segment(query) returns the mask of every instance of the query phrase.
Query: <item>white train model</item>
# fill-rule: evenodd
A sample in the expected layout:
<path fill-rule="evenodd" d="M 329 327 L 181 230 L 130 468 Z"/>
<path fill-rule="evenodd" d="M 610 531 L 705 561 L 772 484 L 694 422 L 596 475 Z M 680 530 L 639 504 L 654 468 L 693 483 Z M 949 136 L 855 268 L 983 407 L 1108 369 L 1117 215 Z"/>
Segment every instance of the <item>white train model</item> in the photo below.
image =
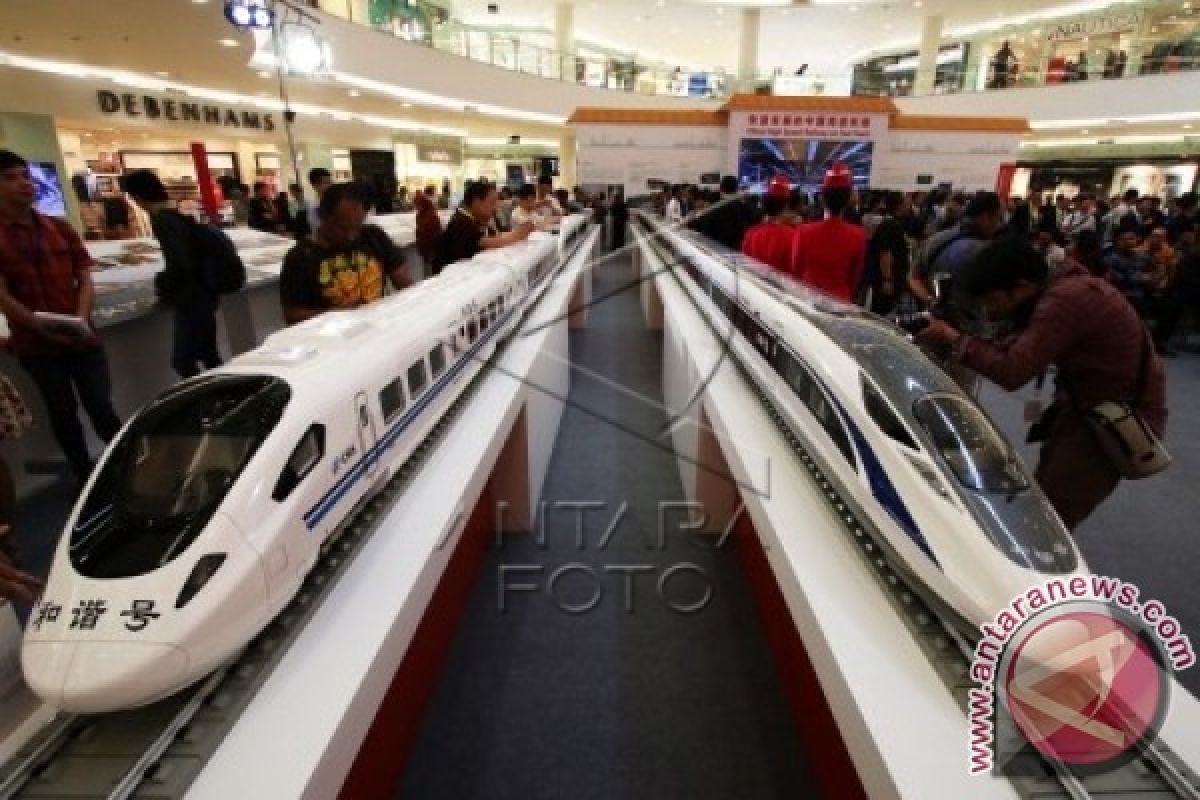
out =
<path fill-rule="evenodd" d="M 981 624 L 991 620 L 1017 596 L 1051 577 L 1086 572 L 1085 563 L 1066 529 L 1009 444 L 985 413 L 893 323 L 816 292 L 754 260 L 726 250 L 692 233 L 668 232 L 646 217 L 645 228 L 659 234 L 652 240 L 718 333 L 727 331 L 729 344 L 825 473 L 874 529 L 893 566 L 921 589 L 923 595 L 968 641 L 979 638 Z"/>
<path fill-rule="evenodd" d="M 440 275 L 361 310 L 326 314 L 269 336 L 261 347 L 169 390 L 134 416 L 109 446 L 69 518 L 42 597 L 30 616 L 21 651 L 27 684 L 47 703 L 69 711 L 89 713 L 131 708 L 163 698 L 199 680 L 234 656 L 290 602 L 318 557 L 322 545 L 356 507 L 378 490 L 426 437 L 553 275 L 584 222 L 577 216 L 565 221 L 560 238 L 538 233 L 528 241 L 451 266 Z"/>

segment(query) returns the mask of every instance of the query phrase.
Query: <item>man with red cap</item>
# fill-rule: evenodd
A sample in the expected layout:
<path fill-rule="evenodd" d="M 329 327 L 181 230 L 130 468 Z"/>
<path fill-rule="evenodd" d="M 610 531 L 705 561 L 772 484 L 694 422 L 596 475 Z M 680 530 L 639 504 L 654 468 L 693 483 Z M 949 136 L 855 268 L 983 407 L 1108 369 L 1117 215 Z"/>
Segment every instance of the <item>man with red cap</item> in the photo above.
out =
<path fill-rule="evenodd" d="M 791 188 L 790 182 L 786 176 L 778 175 L 770 181 L 764 201 L 765 219 L 748 230 L 743 240 L 742 249 L 743 253 L 781 272 L 789 273 L 795 234 L 798 228 L 785 220 Z"/>
<path fill-rule="evenodd" d="M 851 172 L 843 162 L 836 162 L 826 174 L 822 190 L 825 212 L 825 220 L 800 227 L 795 236 L 789 270 L 794 278 L 841 300 L 852 302 L 863 272 L 867 245 L 865 230 L 844 220 L 844 214 L 850 206 L 853 194 L 853 184 Z"/>

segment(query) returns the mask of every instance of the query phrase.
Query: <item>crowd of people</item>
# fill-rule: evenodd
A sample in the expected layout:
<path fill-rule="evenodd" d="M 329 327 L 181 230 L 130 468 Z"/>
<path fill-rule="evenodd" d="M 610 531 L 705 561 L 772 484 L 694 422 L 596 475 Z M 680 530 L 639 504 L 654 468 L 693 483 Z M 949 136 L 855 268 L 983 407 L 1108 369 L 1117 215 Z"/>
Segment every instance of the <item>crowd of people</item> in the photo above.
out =
<path fill-rule="evenodd" d="M 1103 452 L 1088 424 L 1090 410 L 1107 401 L 1126 403 L 1155 438 L 1165 435 L 1165 372 L 1159 356 L 1175 356 L 1170 344 L 1183 317 L 1200 315 L 1200 246 L 1195 235 L 1200 221 L 1196 194 L 1188 193 L 1167 204 L 1131 189 L 1115 198 L 1033 192 L 1023 198 L 1002 199 L 997 193 L 856 191 L 847 168 L 835 164 L 816 198 L 795 190 L 784 176 L 772 181 L 761 195 L 739 194 L 736 180 L 727 176 L 719 194 L 690 186 L 668 187 L 651 204 L 667 221 L 690 227 L 809 286 L 901 321 L 919 318 L 916 339 L 969 393 L 977 393 L 980 376 L 1012 391 L 1056 369 L 1056 397 L 1034 428 L 1032 441 L 1045 442 L 1035 476 L 1068 527 L 1075 528 L 1115 489 L 1123 473 Z"/>

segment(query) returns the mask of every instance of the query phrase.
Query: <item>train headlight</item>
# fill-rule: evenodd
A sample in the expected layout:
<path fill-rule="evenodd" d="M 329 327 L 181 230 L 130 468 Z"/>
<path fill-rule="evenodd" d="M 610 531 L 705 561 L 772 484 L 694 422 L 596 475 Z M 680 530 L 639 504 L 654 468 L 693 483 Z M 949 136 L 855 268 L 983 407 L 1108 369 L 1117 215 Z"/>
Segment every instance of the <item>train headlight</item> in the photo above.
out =
<path fill-rule="evenodd" d="M 220 568 L 226 559 L 226 554 L 209 554 L 200 558 L 182 587 L 176 602 L 176 609 L 181 609 L 207 584 Z"/>

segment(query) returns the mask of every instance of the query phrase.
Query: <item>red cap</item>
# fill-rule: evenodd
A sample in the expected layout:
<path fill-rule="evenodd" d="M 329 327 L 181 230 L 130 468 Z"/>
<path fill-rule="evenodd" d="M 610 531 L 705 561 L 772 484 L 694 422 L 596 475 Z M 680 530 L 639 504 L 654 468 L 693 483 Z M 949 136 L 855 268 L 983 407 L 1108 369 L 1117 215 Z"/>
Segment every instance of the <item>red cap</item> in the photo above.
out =
<path fill-rule="evenodd" d="M 844 162 L 835 162 L 826 174 L 822 188 L 826 190 L 831 189 L 851 189 L 853 186 L 853 177 L 851 171 Z"/>
<path fill-rule="evenodd" d="M 791 189 L 791 180 L 784 174 L 780 173 L 775 175 L 768 184 L 766 195 L 786 199 L 790 197 Z"/>

